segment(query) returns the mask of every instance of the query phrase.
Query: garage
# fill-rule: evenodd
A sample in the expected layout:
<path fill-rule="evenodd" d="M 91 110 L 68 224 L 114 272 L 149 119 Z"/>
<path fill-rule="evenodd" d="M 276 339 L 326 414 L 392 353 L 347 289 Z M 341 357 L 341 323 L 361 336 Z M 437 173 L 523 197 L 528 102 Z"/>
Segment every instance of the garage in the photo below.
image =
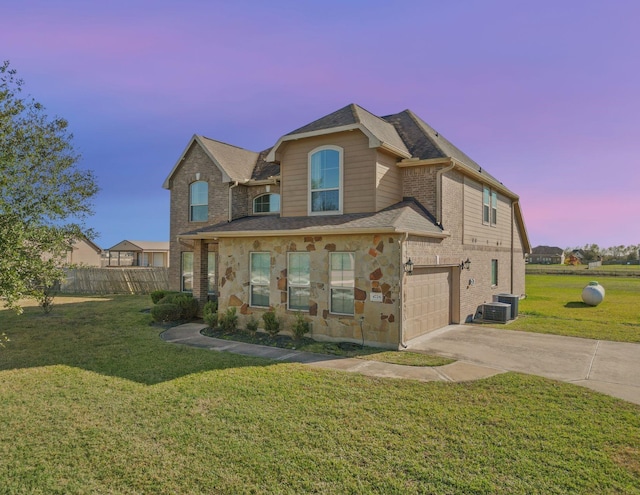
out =
<path fill-rule="evenodd" d="M 404 311 L 405 315 L 404 337 L 406 341 L 450 324 L 452 311 L 452 267 L 434 267 L 432 268 L 416 268 L 411 276 L 405 278 L 405 290 L 406 298 Z"/>

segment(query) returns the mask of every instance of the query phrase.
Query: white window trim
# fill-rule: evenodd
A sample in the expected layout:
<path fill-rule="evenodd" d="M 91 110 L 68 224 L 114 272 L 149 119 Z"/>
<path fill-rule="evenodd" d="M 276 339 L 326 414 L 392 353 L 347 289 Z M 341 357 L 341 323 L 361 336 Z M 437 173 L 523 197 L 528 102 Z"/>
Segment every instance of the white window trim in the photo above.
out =
<path fill-rule="evenodd" d="M 355 316 L 355 252 L 331 252 L 329 258 L 329 313 L 331 314 L 345 316 Z M 354 272 L 354 282 L 352 287 L 334 287 L 332 283 L 333 281 L 331 277 L 331 268 L 332 264 L 331 261 L 331 257 L 335 254 L 349 254 L 354 255 L 354 264 L 353 268 Z M 354 294 L 354 307 L 352 313 L 346 313 L 334 312 L 332 309 L 332 297 L 333 289 L 351 289 Z"/>
<path fill-rule="evenodd" d="M 288 252 L 287 255 L 287 311 L 295 311 L 308 313 L 310 306 L 310 301 L 308 305 L 309 306 L 306 310 L 297 308 L 291 308 L 290 303 L 291 299 L 289 291 L 291 287 L 301 287 L 309 289 L 309 298 L 310 300 L 311 292 L 310 282 L 311 274 L 311 267 L 309 263 L 309 283 L 305 285 L 295 284 L 291 284 L 290 271 L 290 259 L 291 255 L 305 254 L 310 257 L 309 253 L 293 252 Z"/>
<path fill-rule="evenodd" d="M 282 208 L 282 199 L 280 194 L 278 193 L 266 192 L 255 197 L 252 201 L 252 207 L 253 215 L 271 215 L 280 213 L 280 212 Z M 256 200 L 265 196 L 270 196 L 272 195 L 276 195 L 280 197 L 280 209 L 268 212 L 257 212 L 256 209 Z"/>
<path fill-rule="evenodd" d="M 329 215 L 339 215 L 343 214 L 344 173 L 344 168 L 343 164 L 344 160 L 344 149 L 341 147 L 333 145 L 324 145 L 313 149 L 308 154 L 307 187 L 308 197 L 308 216 Z M 339 184 L 338 188 L 339 194 L 339 209 L 331 211 L 312 212 L 312 205 L 311 172 L 311 159 L 314 154 L 324 150 L 331 150 L 339 152 Z"/>
<path fill-rule="evenodd" d="M 483 185 L 482 194 L 482 221 L 483 225 L 488 225 L 493 227 L 497 227 L 498 215 L 498 195 L 497 191 L 489 187 L 490 186 Z M 488 209 L 488 218 L 486 221 L 484 215 L 485 207 L 489 208 Z M 489 192 L 488 193 L 488 203 L 485 203 L 485 191 Z M 495 197 L 495 209 L 494 207 L 493 200 Z M 494 219 L 494 210 L 495 212 L 495 222 Z"/>
<path fill-rule="evenodd" d="M 267 306 L 258 305 L 254 304 L 253 299 L 253 292 L 252 288 L 255 286 L 260 287 L 267 287 L 270 294 L 271 270 L 271 257 L 269 252 L 250 252 L 249 269 L 249 303 L 250 307 L 263 308 L 270 308 L 270 296 Z M 252 259 L 255 254 L 265 254 L 269 256 L 269 281 L 266 285 L 264 284 L 254 284 L 251 282 L 252 276 Z"/>
<path fill-rule="evenodd" d="M 201 180 L 196 180 L 196 181 L 189 183 L 189 209 L 188 214 L 189 222 L 199 223 L 203 223 L 208 221 L 209 217 L 209 185 L 207 181 Z M 207 188 L 207 197 L 205 203 L 197 204 L 193 203 L 193 193 L 192 189 L 194 185 L 199 183 L 204 183 Z M 193 220 L 192 209 L 195 206 L 207 206 L 207 218 L 204 220 Z"/>

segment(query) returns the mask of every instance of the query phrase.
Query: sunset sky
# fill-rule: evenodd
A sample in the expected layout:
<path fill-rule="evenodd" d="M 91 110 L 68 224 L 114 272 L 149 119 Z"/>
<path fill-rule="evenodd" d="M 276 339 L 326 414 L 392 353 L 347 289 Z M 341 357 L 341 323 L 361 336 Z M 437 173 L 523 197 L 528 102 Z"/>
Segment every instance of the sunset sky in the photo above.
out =
<path fill-rule="evenodd" d="M 519 196 L 532 245 L 579 246 L 592 242 L 603 246 L 640 244 L 640 2 L 636 0 L 543 0 L 529 3 L 510 0 L 322 0 L 146 1 L 26 0 L 4 3 L 0 8 L 0 60 L 8 60 L 26 82 L 26 91 L 47 107 L 47 112 L 69 120 L 84 167 L 95 171 L 101 188 L 90 225 L 101 234 L 96 243 L 106 249 L 124 239 L 169 240 L 169 192 L 160 187 L 194 132 L 258 152 L 273 145 L 281 135 L 353 102 L 380 116 L 410 108 Z"/>

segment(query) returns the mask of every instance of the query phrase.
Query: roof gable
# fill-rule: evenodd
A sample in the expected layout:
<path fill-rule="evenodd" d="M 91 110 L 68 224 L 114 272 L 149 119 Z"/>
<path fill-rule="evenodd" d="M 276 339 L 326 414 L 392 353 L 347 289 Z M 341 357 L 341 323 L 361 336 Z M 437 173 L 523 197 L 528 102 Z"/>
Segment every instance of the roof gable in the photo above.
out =
<path fill-rule="evenodd" d="M 411 154 L 393 125 L 355 104 L 350 104 L 332 113 L 320 118 L 281 137 L 267 156 L 267 161 L 276 161 L 276 154 L 279 148 L 284 142 L 316 136 L 358 129 L 368 137 L 370 148 L 384 148 L 396 155 L 405 158 L 410 158 Z"/>

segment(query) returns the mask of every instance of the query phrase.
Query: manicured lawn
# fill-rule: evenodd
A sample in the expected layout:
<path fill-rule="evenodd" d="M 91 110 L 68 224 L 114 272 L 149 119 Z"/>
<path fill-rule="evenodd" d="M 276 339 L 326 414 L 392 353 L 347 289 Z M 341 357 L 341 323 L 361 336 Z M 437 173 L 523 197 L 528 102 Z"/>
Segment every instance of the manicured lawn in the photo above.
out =
<path fill-rule="evenodd" d="M 520 301 L 520 312 L 522 317 L 504 327 L 510 329 L 627 342 L 640 342 L 640 278 L 595 276 L 591 279 L 572 275 L 541 275 L 527 274 L 526 279 L 527 298 Z M 582 303 L 581 292 L 590 280 L 597 280 L 606 290 L 605 300 L 595 308 Z"/>
<path fill-rule="evenodd" d="M 374 378 L 185 347 L 163 342 L 143 309 L 150 306 L 147 298 L 122 296 L 107 300 L 58 304 L 51 316 L 41 316 L 36 308 L 27 308 L 23 316 L 0 310 L 0 332 L 5 331 L 11 340 L 0 352 L 0 493 L 183 493 L 463 493 L 467 494 L 532 493 L 640 493 L 640 407 L 586 389 L 540 378 L 509 373 L 473 383 L 428 383 Z"/>

